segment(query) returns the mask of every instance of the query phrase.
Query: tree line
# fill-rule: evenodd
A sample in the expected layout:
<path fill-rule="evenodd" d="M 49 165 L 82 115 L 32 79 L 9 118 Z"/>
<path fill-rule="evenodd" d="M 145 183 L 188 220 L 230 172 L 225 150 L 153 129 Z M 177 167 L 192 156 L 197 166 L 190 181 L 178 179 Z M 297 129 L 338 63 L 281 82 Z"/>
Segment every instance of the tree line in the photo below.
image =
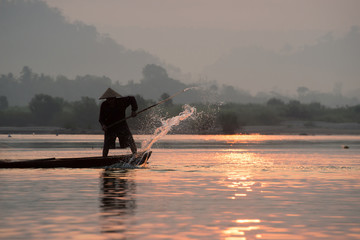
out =
<path fill-rule="evenodd" d="M 349 107 L 330 108 L 318 103 L 303 104 L 296 100 L 285 102 L 280 99 L 272 98 L 264 104 L 241 104 L 237 103 L 215 104 L 206 104 L 198 103 L 190 104 L 198 110 L 194 116 L 186 120 L 179 126 L 173 129 L 173 133 L 196 133 L 201 134 L 222 133 L 231 134 L 240 132 L 244 126 L 255 125 L 277 125 L 284 121 L 296 121 L 300 120 L 306 122 L 310 127 L 312 122 L 317 121 L 333 122 L 337 123 L 342 122 L 356 122 L 360 123 L 360 105 Z M 51 126 L 63 128 L 71 132 L 100 132 L 100 126 L 98 120 L 100 104 L 95 98 L 83 97 L 79 100 L 73 101 L 67 101 L 59 97 L 54 97 L 44 94 L 37 94 L 31 98 L 28 105 L 23 107 L 13 106 L 7 106 L 5 97 L 0 97 L 0 126 L 5 126 L 9 127 L 14 126 L 18 127 L 23 126 Z M 140 134 L 145 134 L 152 133 L 154 129 L 161 124 L 160 119 L 178 115 L 182 110 L 182 104 L 175 104 L 170 100 L 164 104 L 160 105 L 133 118 L 128 121 L 131 129 Z M 154 104 L 155 100 L 148 100 L 139 95 L 135 95 L 139 106 L 139 110 L 143 109 Z M 160 101 L 169 97 L 169 93 L 163 93 L 158 100 Z"/>
<path fill-rule="evenodd" d="M 286 121 L 303 121 L 306 127 L 312 127 L 316 121 L 323 122 L 340 123 L 351 122 L 360 123 L 360 105 L 331 108 L 316 102 L 310 103 L 302 103 L 297 100 L 291 100 L 287 102 L 277 98 L 271 98 L 264 104 L 241 104 L 229 103 L 222 106 L 219 114 L 220 122 L 223 131 L 229 133 L 233 133 L 243 126 L 252 125 L 278 125 Z"/>

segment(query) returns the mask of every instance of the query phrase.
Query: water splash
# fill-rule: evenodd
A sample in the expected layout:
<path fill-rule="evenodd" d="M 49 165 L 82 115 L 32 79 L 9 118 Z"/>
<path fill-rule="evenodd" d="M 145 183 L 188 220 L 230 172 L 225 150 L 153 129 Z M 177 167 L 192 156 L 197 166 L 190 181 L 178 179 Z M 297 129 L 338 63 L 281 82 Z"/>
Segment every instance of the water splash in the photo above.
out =
<path fill-rule="evenodd" d="M 196 90 L 200 88 L 197 86 L 192 86 L 194 87 L 189 87 L 184 89 L 183 92 L 185 92 L 189 90 Z"/>
<path fill-rule="evenodd" d="M 145 140 L 143 141 L 141 145 L 142 147 L 141 151 L 146 151 L 150 150 L 150 149 L 154 143 L 167 134 L 172 128 L 173 127 L 179 125 L 181 121 L 185 120 L 193 114 L 195 113 L 196 109 L 195 107 L 191 107 L 190 105 L 185 104 L 183 107 L 184 110 L 177 116 L 163 120 L 161 120 L 162 126 L 158 127 L 155 131 L 151 137 L 151 139 Z"/>

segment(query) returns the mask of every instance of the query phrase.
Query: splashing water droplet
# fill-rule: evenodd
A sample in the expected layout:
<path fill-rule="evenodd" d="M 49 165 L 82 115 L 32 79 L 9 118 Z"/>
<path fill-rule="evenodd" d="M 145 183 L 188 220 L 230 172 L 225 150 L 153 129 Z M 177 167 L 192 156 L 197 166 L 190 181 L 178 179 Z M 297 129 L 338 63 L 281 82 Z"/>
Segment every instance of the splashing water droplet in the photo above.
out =
<path fill-rule="evenodd" d="M 154 143 L 164 136 L 171 130 L 173 126 L 176 126 L 180 124 L 180 122 L 186 119 L 192 115 L 196 110 L 197 109 L 186 104 L 183 107 L 184 110 L 179 115 L 165 120 L 161 120 L 162 126 L 158 127 L 154 132 L 150 139 L 148 140 L 144 140 L 141 145 L 141 151 L 146 151 L 150 150 L 150 149 Z"/>

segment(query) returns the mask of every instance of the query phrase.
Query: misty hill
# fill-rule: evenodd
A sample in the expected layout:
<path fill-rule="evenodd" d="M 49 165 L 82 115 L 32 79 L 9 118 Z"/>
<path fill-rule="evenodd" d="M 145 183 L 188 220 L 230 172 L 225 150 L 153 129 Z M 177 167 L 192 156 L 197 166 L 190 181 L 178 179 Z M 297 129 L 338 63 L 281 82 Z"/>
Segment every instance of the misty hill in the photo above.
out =
<path fill-rule="evenodd" d="M 281 52 L 270 51 L 259 47 L 252 47 L 235 49 L 220 59 L 215 63 L 204 70 L 206 74 L 222 82 L 243 88 L 247 90 L 259 90 L 280 89 L 285 90 L 296 89 L 301 86 L 322 91 L 342 91 L 348 96 L 360 96 L 360 34 L 359 27 L 353 27 L 346 35 L 341 38 L 335 39 L 330 33 L 319 39 L 317 43 L 305 46 L 300 49 L 293 49 L 290 45 Z"/>
<path fill-rule="evenodd" d="M 143 77 L 140 81 L 140 83 L 136 83 L 129 81 L 127 85 L 121 86 L 118 91 L 126 95 L 130 94 L 132 95 L 139 94 L 146 99 L 159 99 L 163 93 L 172 94 L 183 89 L 187 87 L 187 85 L 178 80 L 173 79 L 169 77 L 167 71 L 163 67 L 153 64 L 149 64 L 142 70 Z"/>
<path fill-rule="evenodd" d="M 158 58 L 142 50 L 130 50 L 119 44 L 109 37 L 101 34 L 97 31 L 95 27 L 84 24 L 80 22 L 69 23 L 59 10 L 50 7 L 45 3 L 38 0 L 25 1 L 25 0 L 10 1 L 6 0 L 0 0 L 0 73 L 5 74 L 12 72 L 19 72 L 24 66 L 28 66 L 36 72 L 40 72 L 45 74 L 56 75 L 62 74 L 73 78 L 79 75 L 93 75 L 110 77 L 114 81 L 126 82 L 133 79 L 140 79 L 142 69 L 148 64 L 157 64 L 162 65 Z"/>

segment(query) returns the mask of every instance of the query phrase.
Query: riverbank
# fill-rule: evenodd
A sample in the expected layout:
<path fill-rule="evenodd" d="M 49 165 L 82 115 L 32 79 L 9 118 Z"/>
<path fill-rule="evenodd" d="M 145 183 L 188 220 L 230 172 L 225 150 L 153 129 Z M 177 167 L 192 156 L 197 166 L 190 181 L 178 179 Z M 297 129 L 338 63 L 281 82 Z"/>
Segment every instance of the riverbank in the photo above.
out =
<path fill-rule="evenodd" d="M 103 134 L 102 130 L 100 129 L 69 129 L 57 127 L 53 127 L 49 126 L 50 127 L 39 126 L 19 127 L 15 127 L 11 126 L 9 127 L 0 127 L 0 134 L 52 134 Z"/>
<path fill-rule="evenodd" d="M 266 135 L 279 135 L 283 134 L 288 135 L 360 135 L 360 123 L 339 123 L 317 122 L 291 121 L 287 122 L 283 122 L 282 124 L 273 126 L 246 126 L 241 129 L 240 133 L 251 134 L 257 134 L 255 133 Z"/>
<path fill-rule="evenodd" d="M 360 123 L 339 123 L 317 122 L 293 121 L 287 121 L 289 122 L 284 122 L 279 125 L 267 126 L 245 126 L 238 130 L 235 134 L 251 134 L 274 135 L 360 135 Z M 103 134 L 102 129 L 68 129 L 57 127 L 41 127 L 0 127 L 0 134 L 71 134 Z M 217 129 L 217 130 L 205 132 L 205 134 L 222 134 L 221 130 Z M 189 132 L 177 132 L 177 134 L 200 134 L 195 132 L 187 133 Z M 139 132 L 133 131 L 134 134 L 143 134 Z"/>

